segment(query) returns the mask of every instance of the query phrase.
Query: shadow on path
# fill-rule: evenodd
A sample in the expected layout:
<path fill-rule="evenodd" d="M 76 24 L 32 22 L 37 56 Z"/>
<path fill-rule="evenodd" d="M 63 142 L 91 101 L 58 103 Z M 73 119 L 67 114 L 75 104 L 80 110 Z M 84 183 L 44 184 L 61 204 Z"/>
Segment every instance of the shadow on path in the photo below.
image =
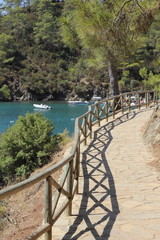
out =
<path fill-rule="evenodd" d="M 107 162 L 106 155 L 106 151 L 113 138 L 111 132 L 116 126 L 121 124 L 132 119 L 139 113 L 132 112 L 126 114 L 121 117 L 114 120 L 108 123 L 104 126 L 95 131 L 93 140 L 83 154 L 82 159 L 82 167 L 84 183 L 83 187 L 82 196 L 79 213 L 73 224 L 70 227 L 68 231 L 62 239 L 63 240 L 75 240 L 79 239 L 94 240 L 92 239 L 101 240 L 108 240 L 117 216 L 119 212 L 119 208 L 117 199 L 116 192 L 113 175 Z"/>

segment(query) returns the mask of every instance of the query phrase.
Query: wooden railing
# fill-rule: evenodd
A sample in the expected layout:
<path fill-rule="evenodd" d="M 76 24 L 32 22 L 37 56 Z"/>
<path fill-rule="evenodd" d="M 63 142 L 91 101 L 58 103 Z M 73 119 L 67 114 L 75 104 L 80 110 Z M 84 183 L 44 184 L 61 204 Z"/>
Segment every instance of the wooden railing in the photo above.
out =
<path fill-rule="evenodd" d="M 81 116 L 76 119 L 75 123 L 75 127 L 74 140 L 70 153 L 62 160 L 51 167 L 30 178 L 23 181 L 19 183 L 3 189 L 0 192 L 0 200 L 4 199 L 27 188 L 28 188 L 43 180 L 45 183 L 45 190 L 44 217 L 42 226 L 25 238 L 25 240 L 33 240 L 38 239 L 41 235 L 45 234 L 45 240 L 52 240 L 52 227 L 56 221 L 67 208 L 68 215 L 72 215 L 72 201 L 75 194 L 78 190 L 79 167 L 80 159 L 80 147 L 82 143 L 87 144 L 87 139 L 92 137 L 92 129 L 93 125 L 98 124 L 99 127 L 102 120 L 105 119 L 108 121 L 109 117 L 115 118 L 116 114 L 120 113 L 125 114 L 124 113 L 133 109 L 140 109 L 143 107 L 147 108 L 158 103 L 159 93 L 152 91 L 142 91 L 140 92 L 133 92 L 127 93 L 97 102 L 90 106 L 88 112 Z M 55 180 L 53 174 L 62 169 L 62 173 L 59 181 Z M 59 204 L 62 196 L 65 196 L 63 203 Z M 137 99 L 133 104 L 133 97 Z M 53 190 L 54 188 L 54 196 L 52 200 Z"/>

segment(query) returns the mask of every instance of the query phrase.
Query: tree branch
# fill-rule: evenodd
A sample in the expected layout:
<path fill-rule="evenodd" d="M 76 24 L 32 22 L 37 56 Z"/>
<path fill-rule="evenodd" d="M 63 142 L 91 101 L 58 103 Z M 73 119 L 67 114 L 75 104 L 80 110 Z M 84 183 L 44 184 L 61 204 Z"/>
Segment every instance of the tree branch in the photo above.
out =
<path fill-rule="evenodd" d="M 127 0 L 127 1 L 123 3 L 122 7 L 121 7 L 116 15 L 117 17 L 119 15 L 122 10 L 125 6 L 127 4 L 131 2 L 134 2 L 138 5 L 142 12 L 144 12 L 144 10 L 138 2 L 138 0 Z"/>

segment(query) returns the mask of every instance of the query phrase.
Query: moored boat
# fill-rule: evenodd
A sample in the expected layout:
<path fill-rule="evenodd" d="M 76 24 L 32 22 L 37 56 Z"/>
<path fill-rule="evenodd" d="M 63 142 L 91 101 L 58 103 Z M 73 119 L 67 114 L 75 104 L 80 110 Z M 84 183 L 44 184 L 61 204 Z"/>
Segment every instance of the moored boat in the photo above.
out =
<path fill-rule="evenodd" d="M 51 107 L 45 104 L 34 104 L 32 105 L 36 108 L 43 109 L 51 109 Z"/>
<path fill-rule="evenodd" d="M 101 101 L 102 99 L 102 97 L 98 96 L 93 96 L 91 100 L 94 101 Z"/>
<path fill-rule="evenodd" d="M 69 99 L 68 103 L 70 104 L 83 105 L 89 104 L 89 102 L 88 101 L 76 100 L 72 100 L 70 101 Z"/>

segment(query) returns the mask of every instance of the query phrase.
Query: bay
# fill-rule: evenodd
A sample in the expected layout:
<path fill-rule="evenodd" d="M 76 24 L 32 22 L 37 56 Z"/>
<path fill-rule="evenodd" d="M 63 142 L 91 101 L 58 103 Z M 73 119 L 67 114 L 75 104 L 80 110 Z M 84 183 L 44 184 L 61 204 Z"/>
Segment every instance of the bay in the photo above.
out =
<path fill-rule="evenodd" d="M 10 127 L 14 124 L 20 115 L 25 116 L 26 113 L 31 113 L 38 112 L 42 114 L 48 119 L 52 121 L 55 128 L 53 134 L 54 132 L 54 134 L 63 132 L 66 128 L 68 131 L 70 136 L 73 134 L 74 130 L 74 126 L 76 117 L 80 116 L 85 113 L 88 109 L 88 105 L 71 105 L 66 102 L 37 102 L 38 105 L 42 103 L 51 106 L 51 110 L 41 109 L 36 109 L 33 107 L 33 103 L 37 103 L 35 102 L 0 102 L 0 133 L 4 132 Z"/>

